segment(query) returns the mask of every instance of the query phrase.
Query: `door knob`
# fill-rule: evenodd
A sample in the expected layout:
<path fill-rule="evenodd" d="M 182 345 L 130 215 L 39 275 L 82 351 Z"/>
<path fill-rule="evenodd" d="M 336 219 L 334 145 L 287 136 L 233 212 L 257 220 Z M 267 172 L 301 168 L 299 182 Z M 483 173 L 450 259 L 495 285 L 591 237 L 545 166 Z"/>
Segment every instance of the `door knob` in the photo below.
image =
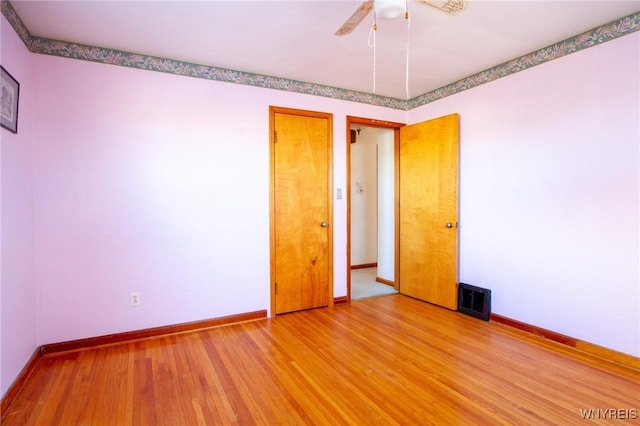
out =
<path fill-rule="evenodd" d="M 446 228 L 452 228 L 453 226 L 454 225 L 450 222 L 449 222 L 445 224 Z"/>
<path fill-rule="evenodd" d="M 330 225 L 326 222 L 321 222 L 320 225 L 322 227 L 327 227 Z"/>

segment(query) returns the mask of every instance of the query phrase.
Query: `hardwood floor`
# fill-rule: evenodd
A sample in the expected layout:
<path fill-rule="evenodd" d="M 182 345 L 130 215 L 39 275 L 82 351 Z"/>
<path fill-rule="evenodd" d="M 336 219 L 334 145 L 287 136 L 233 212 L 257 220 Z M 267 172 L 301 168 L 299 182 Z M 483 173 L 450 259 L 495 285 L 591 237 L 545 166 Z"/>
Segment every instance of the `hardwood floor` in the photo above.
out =
<path fill-rule="evenodd" d="M 274 318 L 44 357 L 7 413 L 3 425 L 189 425 L 250 424 L 388 424 L 486 425 L 493 424 L 637 424 L 640 406 L 640 372 L 497 323 L 489 323 L 398 295 L 367 299 L 349 304 L 282 315 Z M 584 423 L 582 416 L 590 413 L 601 420 Z M 610 411 L 580 411 L 594 409 Z"/>

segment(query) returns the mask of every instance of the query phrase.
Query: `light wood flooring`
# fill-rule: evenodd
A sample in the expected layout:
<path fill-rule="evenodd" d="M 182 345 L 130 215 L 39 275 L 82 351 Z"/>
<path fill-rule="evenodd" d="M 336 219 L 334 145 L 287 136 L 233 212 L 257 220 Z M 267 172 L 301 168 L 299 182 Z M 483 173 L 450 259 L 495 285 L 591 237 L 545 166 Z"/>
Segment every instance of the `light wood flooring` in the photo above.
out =
<path fill-rule="evenodd" d="M 580 411 L 615 409 L 631 418 L 640 407 L 640 373 L 570 348 L 497 323 L 482 321 L 400 295 L 367 299 L 334 307 L 286 314 L 270 320 L 262 320 L 44 357 L 11 407 L 2 425 L 251 425 L 307 424 L 328 425 L 447 425 L 638 424 L 638 419 L 583 421 L 583 415 L 611 417 L 611 411 Z"/>

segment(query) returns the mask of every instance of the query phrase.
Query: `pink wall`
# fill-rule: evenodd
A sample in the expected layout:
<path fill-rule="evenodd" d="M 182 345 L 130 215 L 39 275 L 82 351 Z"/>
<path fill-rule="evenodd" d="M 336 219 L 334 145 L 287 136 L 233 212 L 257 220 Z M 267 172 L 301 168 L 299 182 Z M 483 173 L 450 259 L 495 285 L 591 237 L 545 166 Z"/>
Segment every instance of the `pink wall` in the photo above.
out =
<path fill-rule="evenodd" d="M 493 309 L 496 313 L 640 357 L 640 242 L 639 238 L 640 196 L 639 154 L 640 128 L 640 33 L 634 33 L 416 109 L 409 112 L 409 123 L 454 112 L 461 113 L 460 238 L 460 280 L 493 289 Z"/>
<path fill-rule="evenodd" d="M 31 56 L 3 16 L 0 18 L 0 29 L 1 33 L 0 54 L 2 66 L 21 84 L 20 88 L 18 134 L 13 134 L 4 128 L 0 129 L 0 183 L 1 217 L 0 238 L 1 242 L 0 283 L 0 312 L 1 324 L 0 347 L 0 393 L 3 395 L 38 346 L 36 317 L 37 303 L 37 292 L 34 276 L 34 256 L 32 166 L 32 138 L 33 98 L 34 93 L 31 72 Z"/>
<path fill-rule="evenodd" d="M 37 70 L 35 86 L 38 93 L 35 131 L 36 275 L 40 293 L 39 343 L 49 343 L 265 309 L 269 308 L 269 104 L 334 113 L 335 186 L 345 188 L 345 127 L 347 114 L 402 121 L 405 112 L 328 99 L 39 55 L 33 58 Z M 344 199 L 335 201 L 335 296 L 346 296 L 346 204 Z M 142 306 L 129 307 L 129 294 L 134 291 L 140 291 Z"/>

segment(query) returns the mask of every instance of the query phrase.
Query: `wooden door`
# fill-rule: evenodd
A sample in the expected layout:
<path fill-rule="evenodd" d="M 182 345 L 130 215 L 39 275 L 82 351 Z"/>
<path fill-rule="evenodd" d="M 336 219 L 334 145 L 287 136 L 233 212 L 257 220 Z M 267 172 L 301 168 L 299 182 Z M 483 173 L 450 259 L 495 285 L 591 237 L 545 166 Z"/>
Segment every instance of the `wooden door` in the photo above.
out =
<path fill-rule="evenodd" d="M 399 201 L 399 217 L 400 291 L 404 294 L 451 309 L 457 309 L 458 251 L 458 166 L 459 116 L 455 114 L 400 128 Z"/>
<path fill-rule="evenodd" d="M 272 132 L 271 150 L 272 170 L 271 246 L 272 250 L 271 274 L 272 280 L 272 311 L 276 314 L 324 306 L 332 304 L 332 203 L 331 164 L 332 116 L 328 114 L 271 107 L 270 111 Z"/>

